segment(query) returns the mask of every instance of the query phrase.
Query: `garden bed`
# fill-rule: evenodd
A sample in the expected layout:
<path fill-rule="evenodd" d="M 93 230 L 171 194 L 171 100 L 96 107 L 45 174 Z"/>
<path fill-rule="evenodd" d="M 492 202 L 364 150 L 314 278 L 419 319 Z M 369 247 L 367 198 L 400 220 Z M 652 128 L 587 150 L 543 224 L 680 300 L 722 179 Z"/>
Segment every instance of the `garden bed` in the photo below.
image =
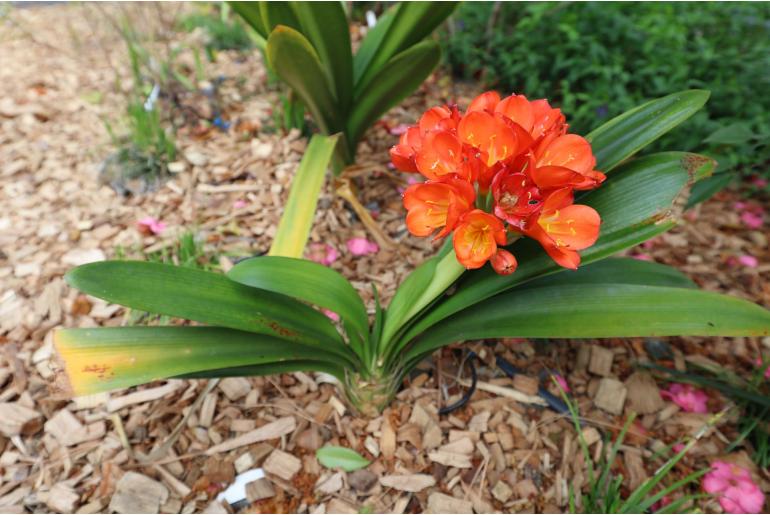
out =
<path fill-rule="evenodd" d="M 725 451 L 736 434 L 736 411 L 712 421 L 730 402 L 711 391 L 706 414 L 687 413 L 659 396 L 666 383 L 635 367 L 660 357 L 649 349 L 666 349 L 659 363 L 682 369 L 686 362 L 715 361 L 747 376 L 761 352 L 770 353 L 770 338 L 671 338 L 662 343 L 641 339 L 571 342 L 510 340 L 468 343 L 443 351 L 406 382 L 396 401 L 379 418 L 357 418 L 325 377 L 299 373 L 259 378 L 162 382 L 72 401 L 55 383 L 60 371 L 52 353 L 52 328 L 114 326 L 126 322 L 126 311 L 68 288 L 61 277 L 72 266 L 118 256 L 142 257 L 175 247 L 181 234 L 191 230 L 203 244 L 195 258 L 224 271 L 240 258 L 267 252 L 306 142 L 297 131 L 286 134 L 270 129 L 278 94 L 268 87 L 259 53 L 223 53 L 206 69 L 210 77 L 224 77 L 218 91 L 232 126 L 228 132 L 190 124 L 177 132 L 178 155 L 169 179 L 149 193 L 123 198 L 100 178 L 100 166 L 112 148 L 101 120 L 122 111 L 124 98 L 114 79 L 129 77 L 120 38 L 95 21 L 94 7 L 59 5 L 11 12 L 13 22 L 0 38 L 0 204 L 0 281 L 0 509 L 92 513 L 113 510 L 124 514 L 143 506 L 154 512 L 224 512 L 217 495 L 240 473 L 262 466 L 268 478 L 248 488 L 247 512 L 414 512 L 569 511 L 570 489 L 578 489 L 589 480 L 570 414 L 552 410 L 537 394 L 538 382 L 558 394 L 549 377 L 555 373 L 565 378 L 585 423 L 582 432 L 597 458 L 605 438 L 614 439 L 631 410 L 640 415 L 621 448 L 617 466 L 630 490 L 654 473 L 664 460 L 651 458 L 660 449 L 697 433 L 698 441 L 665 481 L 668 485 L 719 458 L 748 467 L 764 491 L 770 490 L 768 471 L 755 467 L 746 451 Z M 371 238 L 352 210 L 326 185 L 311 235 L 311 244 L 331 245 L 340 256 L 329 265 L 351 279 L 373 313 L 372 283 L 387 303 L 403 278 L 437 248 L 428 241 L 408 235 L 400 195 L 407 178 L 390 169 L 387 149 L 396 142 L 399 125 L 413 123 L 427 107 L 452 99 L 464 105 L 478 92 L 474 85 L 454 84 L 438 72 L 415 94 L 369 131 L 360 149 L 355 177 L 363 203 L 395 244 L 364 255 L 354 255 L 346 245 L 353 238 Z M 761 213 L 763 199 L 745 200 L 738 190 L 728 190 L 685 215 L 689 222 L 629 254 L 676 266 L 707 290 L 729 293 L 770 307 L 770 256 L 767 216 Z M 322 468 L 313 451 L 326 443 L 355 449 L 373 462 L 365 470 L 347 473 Z M 455 375 L 467 348 L 477 351 L 480 387 L 467 405 L 443 417 L 437 411 L 463 394 Z M 494 363 L 501 356 L 523 370 L 523 376 L 508 379 Z M 159 235 L 140 230 L 137 222 L 149 216 L 167 225 Z M 714 498 L 697 501 L 704 511 L 721 510 Z"/>

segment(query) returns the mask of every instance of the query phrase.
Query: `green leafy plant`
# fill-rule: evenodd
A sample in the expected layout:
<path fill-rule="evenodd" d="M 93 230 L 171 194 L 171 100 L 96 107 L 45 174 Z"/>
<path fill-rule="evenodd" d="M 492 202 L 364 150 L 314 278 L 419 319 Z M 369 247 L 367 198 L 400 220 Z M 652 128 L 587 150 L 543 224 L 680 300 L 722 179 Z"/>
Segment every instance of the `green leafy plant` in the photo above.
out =
<path fill-rule="evenodd" d="M 208 58 L 213 61 L 216 51 L 225 50 L 235 50 L 244 51 L 253 47 L 254 43 L 240 21 L 232 17 L 229 5 L 225 2 L 207 4 L 198 12 L 188 15 L 181 20 L 180 25 L 184 30 L 189 31 L 199 28 L 203 30 L 206 36 L 205 48 Z"/>
<path fill-rule="evenodd" d="M 324 371 L 336 377 L 348 401 L 367 416 L 377 413 L 390 402 L 406 373 L 437 349 L 448 344 L 483 338 L 514 337 L 537 338 L 585 338 L 683 335 L 764 336 L 770 332 L 770 312 L 746 300 L 698 290 L 688 278 L 667 266 L 624 258 L 603 259 L 673 228 L 688 185 L 712 173 L 714 161 L 688 152 L 664 152 L 633 158 L 634 154 L 696 112 L 709 96 L 704 91 L 686 91 L 651 101 L 604 124 L 588 135 L 599 168 L 608 176 L 601 188 L 579 194 L 580 203 L 598 211 L 602 221 L 600 237 L 580 254 L 584 267 L 566 274 L 533 239 L 519 239 L 507 246 L 521 261 L 515 273 L 501 276 L 488 268 L 466 271 L 448 245 L 409 274 L 385 309 L 375 297 L 373 318 L 351 283 L 334 270 L 313 262 L 280 256 L 257 257 L 240 262 L 225 275 L 155 263 L 111 261 L 83 265 L 67 273 L 66 280 L 81 291 L 128 307 L 198 322 L 189 326 L 65 329 L 57 331 L 54 339 L 75 395 L 135 385 L 167 377 L 211 377 L 270 374 L 298 370 Z M 340 322 L 334 324 L 319 308 L 337 313 Z"/>
<path fill-rule="evenodd" d="M 770 6 L 766 3 L 700 3 L 653 2 L 635 5 L 619 2 L 533 2 L 524 4 L 500 2 L 468 2 L 460 6 L 443 35 L 446 61 L 456 76 L 481 80 L 491 87 L 506 91 L 525 92 L 535 98 L 547 97 L 571 114 L 571 127 L 578 132 L 589 130 L 597 119 L 612 117 L 645 100 L 686 88 L 703 88 L 713 91 L 709 106 L 690 121 L 689 130 L 670 133 L 651 149 L 670 148 L 701 151 L 721 162 L 721 171 L 740 169 L 746 175 L 758 174 L 770 178 L 770 98 L 755 93 L 770 88 L 770 76 L 765 72 L 770 66 Z M 729 148 L 719 148 L 711 138 L 729 136 Z M 739 133 L 734 124 L 740 124 L 744 129 Z M 729 179 L 725 176 L 720 176 L 721 184 Z"/>
<path fill-rule="evenodd" d="M 369 32 L 354 55 L 351 44 L 347 18 L 341 2 L 230 2 L 233 8 L 266 42 L 266 55 L 269 66 L 298 96 L 323 134 L 342 133 L 337 151 L 334 168 L 337 172 L 354 161 L 357 145 L 365 130 L 385 112 L 404 98 L 420 85 L 440 61 L 440 49 L 438 43 L 427 38 L 455 7 L 454 2 L 399 2 L 386 12 Z"/>
<path fill-rule="evenodd" d="M 654 370 L 664 373 L 670 379 L 716 390 L 733 401 L 735 411 L 738 415 L 738 434 L 728 447 L 727 452 L 731 452 L 741 447 L 747 448 L 758 467 L 763 468 L 770 466 L 770 397 L 770 383 L 765 376 L 766 371 L 770 365 L 770 361 L 761 362 L 747 378 L 714 363 L 691 362 L 689 370 L 683 371 L 652 365 L 646 365 Z"/>
<path fill-rule="evenodd" d="M 694 437 L 678 452 L 672 456 L 651 476 L 630 493 L 625 494 L 623 486 L 624 478 L 622 474 L 616 474 L 613 470 L 619 450 L 635 418 L 633 413 L 629 416 L 614 442 L 604 441 L 602 454 L 597 464 L 592 458 L 581 428 L 581 420 L 576 405 L 562 392 L 577 434 L 583 457 L 587 466 L 588 491 L 584 493 L 576 492 L 571 486 L 569 493 L 569 513 L 682 513 L 685 508 L 694 501 L 707 495 L 700 494 L 684 494 L 664 505 L 661 501 L 684 487 L 693 483 L 708 472 L 708 469 L 700 470 L 672 482 L 668 481 L 668 475 L 698 440 Z"/>

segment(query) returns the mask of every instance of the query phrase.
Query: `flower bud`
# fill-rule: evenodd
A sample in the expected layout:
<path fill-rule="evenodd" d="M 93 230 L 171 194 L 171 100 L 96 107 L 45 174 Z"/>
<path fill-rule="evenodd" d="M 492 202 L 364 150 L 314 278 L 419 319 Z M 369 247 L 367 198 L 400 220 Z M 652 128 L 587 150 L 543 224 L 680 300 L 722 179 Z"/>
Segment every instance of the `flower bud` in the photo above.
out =
<path fill-rule="evenodd" d="M 514 255 L 508 251 L 503 249 L 498 249 L 497 251 L 490 260 L 493 268 L 499 275 L 511 275 L 516 269 L 518 264 Z"/>

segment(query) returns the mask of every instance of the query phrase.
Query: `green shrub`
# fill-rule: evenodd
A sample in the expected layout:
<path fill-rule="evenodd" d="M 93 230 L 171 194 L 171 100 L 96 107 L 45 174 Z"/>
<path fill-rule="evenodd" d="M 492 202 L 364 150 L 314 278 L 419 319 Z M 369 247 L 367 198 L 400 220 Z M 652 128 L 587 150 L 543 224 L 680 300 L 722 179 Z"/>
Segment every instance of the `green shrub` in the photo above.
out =
<path fill-rule="evenodd" d="M 713 93 L 706 109 L 694 117 L 685 128 L 669 134 L 651 150 L 667 147 L 705 150 L 717 157 L 725 169 L 741 165 L 745 172 L 770 174 L 770 96 L 764 94 L 770 87 L 770 3 L 725 3 L 502 3 L 490 30 L 489 21 L 495 9 L 493 2 L 463 4 L 453 17 L 450 28 L 444 35 L 447 61 L 455 74 L 470 79 L 479 79 L 504 93 L 517 92 L 535 98 L 550 98 L 568 114 L 571 127 L 579 134 L 645 100 L 688 88 L 706 88 Z M 754 137 L 727 145 L 702 144 L 711 134 L 741 121 Z"/>
<path fill-rule="evenodd" d="M 253 42 L 243 24 L 235 17 L 231 16 L 228 5 L 224 3 L 207 5 L 203 10 L 186 16 L 181 22 L 181 27 L 188 32 L 198 28 L 203 29 L 207 37 L 206 48 L 208 55 L 212 57 L 212 51 L 229 50 L 247 50 L 253 47 Z"/>

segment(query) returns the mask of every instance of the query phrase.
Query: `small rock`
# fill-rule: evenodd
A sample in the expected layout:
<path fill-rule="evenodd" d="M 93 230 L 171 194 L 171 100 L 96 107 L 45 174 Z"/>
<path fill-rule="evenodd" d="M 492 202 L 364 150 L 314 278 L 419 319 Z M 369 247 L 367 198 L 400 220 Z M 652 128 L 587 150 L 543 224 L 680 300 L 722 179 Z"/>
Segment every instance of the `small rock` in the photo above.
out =
<path fill-rule="evenodd" d="M 348 483 L 353 489 L 360 493 L 364 493 L 369 491 L 376 484 L 378 479 L 377 475 L 370 471 L 365 469 L 360 469 L 348 474 Z"/>

